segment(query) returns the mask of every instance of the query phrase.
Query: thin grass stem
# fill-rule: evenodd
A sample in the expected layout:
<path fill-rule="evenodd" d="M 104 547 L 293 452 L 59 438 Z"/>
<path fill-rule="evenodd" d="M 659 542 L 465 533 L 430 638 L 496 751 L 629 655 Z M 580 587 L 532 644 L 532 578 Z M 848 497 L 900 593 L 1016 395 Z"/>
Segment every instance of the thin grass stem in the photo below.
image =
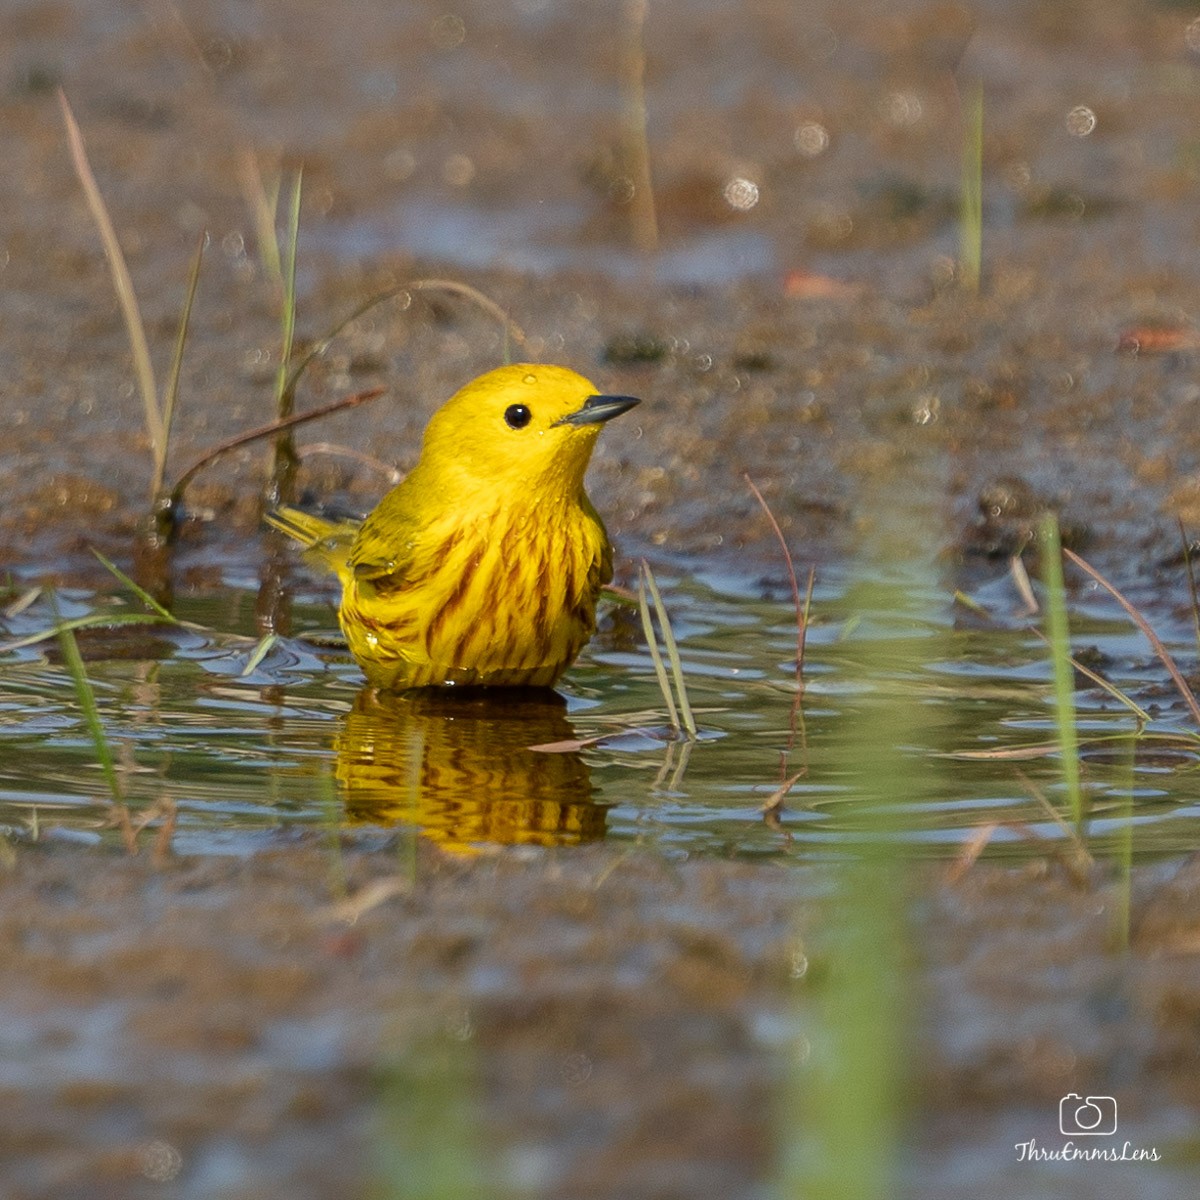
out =
<path fill-rule="evenodd" d="M 156 613 L 123 613 L 118 615 L 94 614 L 64 621 L 49 629 L 0 644 L 0 654 L 13 652 L 54 638 L 62 630 L 72 631 L 93 628 L 120 628 L 125 626 L 162 624 L 165 619 Z M 174 623 L 176 618 L 169 618 Z"/>
<path fill-rule="evenodd" d="M 283 269 L 276 226 L 280 185 L 280 176 L 275 174 L 269 189 L 265 184 L 256 154 L 250 147 L 245 147 L 239 156 L 239 170 L 243 191 L 249 203 L 255 228 L 260 264 L 265 274 L 278 285 L 282 294 Z"/>
<path fill-rule="evenodd" d="M 1081 779 L 1068 622 L 1062 564 L 1063 555 L 1057 518 L 1053 513 L 1047 513 L 1041 522 L 1041 542 L 1043 549 L 1044 576 L 1047 593 L 1047 634 L 1051 650 L 1057 732 L 1061 753 L 1063 775 L 1070 813 L 1076 825 L 1081 826 L 1085 816 Z"/>
<path fill-rule="evenodd" d="M 670 725 L 676 733 L 680 732 L 681 726 L 669 679 L 658 645 L 657 637 L 654 630 L 645 582 L 645 565 L 643 561 L 638 580 L 638 600 L 644 634 L 656 675 L 668 712 Z"/>
<path fill-rule="evenodd" d="M 156 456 L 152 481 L 151 494 L 156 498 L 161 495 L 164 484 L 166 464 L 172 426 L 177 404 L 183 360 L 204 251 L 208 240 L 208 235 L 206 231 L 199 239 L 191 264 L 187 291 L 180 321 L 168 379 L 163 398 L 162 409 L 164 452 L 161 456 Z"/>
<path fill-rule="evenodd" d="M 98 229 L 129 338 L 135 371 L 143 404 L 144 418 L 154 460 L 154 478 L 160 478 L 166 456 L 165 426 L 158 402 L 158 392 L 144 327 L 134 287 L 115 229 L 89 162 L 80 129 L 64 91 L 59 89 L 58 95 L 73 165 L 84 191 L 89 209 Z"/>
<path fill-rule="evenodd" d="M 1177 517 L 1178 526 L 1181 538 L 1183 555 L 1187 574 L 1194 635 L 1198 653 L 1200 653 L 1200 597 L 1198 597 L 1195 569 L 1188 537 L 1182 519 Z"/>
<path fill-rule="evenodd" d="M 644 32 L 648 9 L 647 0 L 626 0 L 623 11 L 624 37 L 623 74 L 626 114 L 626 144 L 633 189 L 630 207 L 634 242 L 638 250 L 647 255 L 655 253 L 659 246 L 659 232 L 652 177 L 648 136 L 648 119 L 645 86 L 646 59 L 644 41 Z"/>
<path fill-rule="evenodd" d="M 1132 875 L 1134 832 L 1133 818 L 1135 773 L 1137 742 L 1136 735 L 1127 739 L 1128 753 L 1121 765 L 1121 772 L 1118 782 L 1122 799 L 1122 807 L 1117 846 L 1117 903 L 1114 917 L 1117 942 L 1122 951 L 1127 951 L 1130 944 Z"/>
<path fill-rule="evenodd" d="M 1200 704 L 1167 648 L 1142 615 L 1124 595 L 1092 566 L 1071 550 L 1065 548 L 1062 552 L 1064 557 L 1085 572 L 1113 596 L 1147 638 L 1159 659 L 1167 670 L 1196 723 L 1200 726 Z"/>
<path fill-rule="evenodd" d="M 791 553 L 781 528 L 765 498 L 748 474 L 743 474 L 745 481 L 765 514 L 783 553 L 789 580 L 797 622 L 797 647 L 795 665 L 798 690 L 803 691 L 803 669 L 808 613 L 815 577 L 815 570 L 810 569 L 805 597 L 802 603 L 798 581 Z"/>
<path fill-rule="evenodd" d="M 297 171 L 294 179 L 288 215 L 287 241 L 285 246 L 286 258 L 283 268 L 283 294 L 281 310 L 281 348 L 276 377 L 276 420 L 283 420 L 291 415 L 295 391 L 287 387 L 294 339 L 296 311 L 296 276 L 300 211 L 303 186 L 303 169 Z"/>
<path fill-rule="evenodd" d="M 983 129 L 983 92 L 981 83 L 977 83 L 971 92 L 964 118 L 964 130 L 960 211 L 960 276 L 964 288 L 974 295 L 980 289 L 982 256 L 982 151 Z"/>
<path fill-rule="evenodd" d="M 1134 701 L 1126 692 L 1072 656 L 1068 660 L 1073 668 L 1101 688 L 1134 714 L 1142 724 L 1148 724 L 1152 719 L 1151 715 Z M 1039 630 L 1033 628 L 1031 632 L 1049 646 L 1049 639 Z"/>
<path fill-rule="evenodd" d="M 180 624 L 179 620 L 166 608 L 148 592 L 140 586 L 99 551 L 93 547 L 92 552 L 94 556 L 122 585 L 126 587 L 144 604 L 163 620 L 175 624 Z"/>
<path fill-rule="evenodd" d="M 677 694 L 680 717 L 683 728 L 689 737 L 696 738 L 697 728 L 687 693 L 681 659 L 668 613 L 663 602 L 653 574 L 647 562 L 643 559 L 642 566 L 647 587 L 650 593 L 658 619 L 672 672 Z"/>
<path fill-rule="evenodd" d="M 116 805 L 123 805 L 123 794 L 116 771 L 113 756 L 100 718 L 93 687 L 89 679 L 70 622 L 57 626 L 57 634 L 65 662 L 71 675 L 77 700 L 84 722 L 93 742 L 101 770 L 113 801 Z"/>

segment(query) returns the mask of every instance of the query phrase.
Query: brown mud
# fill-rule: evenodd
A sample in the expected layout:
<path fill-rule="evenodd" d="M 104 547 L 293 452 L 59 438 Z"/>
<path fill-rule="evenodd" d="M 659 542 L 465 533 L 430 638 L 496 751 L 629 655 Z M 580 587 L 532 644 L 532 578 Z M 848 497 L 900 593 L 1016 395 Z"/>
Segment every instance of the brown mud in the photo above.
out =
<path fill-rule="evenodd" d="M 168 477 L 221 440 L 268 420 L 279 333 L 274 296 L 259 264 L 246 179 L 305 165 L 298 336 L 314 340 L 372 293 L 429 277 L 470 282 L 504 306 L 528 334 L 530 358 L 562 361 L 647 403 L 601 443 L 589 486 L 624 554 L 784 583 L 771 531 L 742 478 L 755 477 L 801 563 L 842 563 L 885 506 L 935 529 L 949 588 L 1001 577 L 1043 505 L 1057 506 L 1073 542 L 1155 614 L 1185 607 L 1175 516 L 1200 526 L 1197 362 L 1200 45 L 1188 10 L 1169 4 L 651 4 L 645 35 L 647 108 L 661 252 L 646 260 L 634 250 L 620 5 L 361 3 L 24 0 L 9 6 L 0 59 L 0 416 L 0 570 L 18 580 L 110 584 L 90 546 L 127 565 L 145 508 L 150 464 L 123 326 L 66 146 L 54 89 L 70 97 L 137 285 L 159 376 L 164 377 L 192 250 L 209 233 Z M 470 1126 L 509 1193 L 569 1197 L 762 1196 L 788 1130 L 776 1104 L 818 971 L 794 980 L 796 954 L 839 917 L 821 869 L 678 860 L 602 847 L 514 848 L 460 858 L 428 846 L 399 869 L 396 843 L 356 839 L 343 853 L 347 888 L 382 901 L 347 922 L 329 846 L 285 836 L 248 859 L 137 859 L 54 841 L 19 846 L 1 873 L 0 1191 L 15 1197 L 326 1197 L 388 1194 L 377 1167 L 416 1047 L 445 1038 L 460 1046 L 480 1107 Z M 1113 949 L 1114 882 L 1072 887 L 1053 869 L 978 865 L 952 886 L 924 866 L 909 880 L 915 990 L 903 1185 L 911 1196 L 1193 1196 L 1200 1151 L 1200 880 L 1190 859 L 1136 870 L 1130 952 Z M 414 292 L 363 317 L 319 360 L 301 389 L 301 407 L 379 385 L 390 394 L 300 437 L 409 467 L 431 408 L 504 353 L 497 325 L 459 298 Z M 266 553 L 257 519 L 264 450 L 239 450 L 193 483 L 175 565 L 177 594 L 254 580 Z M 1157 1164 L 1018 1164 L 1016 1142 L 1057 1143 L 1057 1102 L 1068 1091 L 1119 1097 L 1122 1138 L 1163 1153 Z M 985 95 L 983 291 L 970 297 L 956 283 L 962 99 L 979 79 Z M 301 477 L 309 495 L 367 508 L 385 484 L 352 455 L 311 451 Z"/>
<path fill-rule="evenodd" d="M 3 1001 L 5 1122 L 0 1142 L 9 1197 L 392 1196 L 381 1177 L 390 1123 L 413 1121 L 414 1097 L 395 1093 L 444 1039 L 459 1045 L 470 1119 L 461 1153 L 484 1159 L 497 1195 L 755 1197 L 775 1171 L 781 1144 L 802 1132 L 778 1100 L 812 1008 L 832 981 L 824 948 L 840 909 L 827 873 L 582 849 L 455 857 L 425 846 L 413 860 L 387 846 L 332 853 L 312 838 L 247 859 L 184 859 L 165 866 L 65 845 L 23 851 L 0 881 L 0 940 L 6 965 Z M 1200 876 L 1194 863 L 1142 871 L 1134 894 L 1131 950 L 1115 948 L 1116 888 L 1103 882 L 1084 890 L 1037 866 L 1017 871 L 981 865 L 952 886 L 927 867 L 907 879 L 914 955 L 904 1157 L 911 1195 L 961 1197 L 964 1175 L 978 1196 L 1184 1195 L 1195 1170 L 1198 1060 L 1196 1017 L 1200 939 Z M 1158 1163 L 1089 1163 L 1056 1170 L 1017 1161 L 1017 1141 L 1058 1145 L 1057 1102 L 1066 1093 L 1120 1095 L 1121 1138 L 1162 1156 Z"/>

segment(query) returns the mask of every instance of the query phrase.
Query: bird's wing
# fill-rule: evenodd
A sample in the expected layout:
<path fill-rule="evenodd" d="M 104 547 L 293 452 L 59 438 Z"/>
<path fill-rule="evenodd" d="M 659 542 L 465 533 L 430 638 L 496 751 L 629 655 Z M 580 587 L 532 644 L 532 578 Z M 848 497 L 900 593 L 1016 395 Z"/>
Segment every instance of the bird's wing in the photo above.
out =
<path fill-rule="evenodd" d="M 387 578 L 394 586 L 403 583 L 411 563 L 420 523 L 413 515 L 411 498 L 402 484 L 387 495 L 363 523 L 357 534 L 349 555 L 349 567 L 358 581 L 381 581 Z"/>
<path fill-rule="evenodd" d="M 295 540 L 305 547 L 305 557 L 344 579 L 349 551 L 358 531 L 358 522 L 349 520 L 333 521 L 288 505 L 281 505 L 265 513 L 266 522 Z"/>

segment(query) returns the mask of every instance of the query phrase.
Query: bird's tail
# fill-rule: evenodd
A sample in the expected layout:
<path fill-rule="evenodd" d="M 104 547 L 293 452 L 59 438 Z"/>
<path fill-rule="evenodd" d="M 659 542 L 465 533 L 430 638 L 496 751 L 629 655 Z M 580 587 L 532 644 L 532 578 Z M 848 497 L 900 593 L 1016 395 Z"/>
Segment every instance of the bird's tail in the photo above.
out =
<path fill-rule="evenodd" d="M 290 506 L 282 505 L 267 512 L 264 517 L 268 523 L 305 547 L 305 558 L 342 577 L 349 573 L 348 558 L 351 545 L 358 531 L 358 523 L 353 521 L 332 521 Z"/>

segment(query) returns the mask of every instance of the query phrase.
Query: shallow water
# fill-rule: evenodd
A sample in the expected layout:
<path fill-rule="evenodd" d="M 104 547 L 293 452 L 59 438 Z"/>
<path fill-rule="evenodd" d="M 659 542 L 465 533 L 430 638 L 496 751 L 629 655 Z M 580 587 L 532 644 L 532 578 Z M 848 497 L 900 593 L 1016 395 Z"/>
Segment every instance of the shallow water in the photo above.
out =
<path fill-rule="evenodd" d="M 986 618 L 934 590 L 911 598 L 920 617 L 871 610 L 851 581 L 828 570 L 815 591 L 806 654 L 803 701 L 793 716 L 796 629 L 791 604 L 714 570 L 701 578 L 663 578 L 700 736 L 693 741 L 673 733 L 648 654 L 625 626 L 633 614 L 617 613 L 567 677 L 560 692 L 475 697 L 429 692 L 379 699 L 362 690 L 357 667 L 336 649 L 295 637 L 281 639 L 255 664 L 251 596 L 236 590 L 179 605 L 187 629 L 165 625 L 81 632 L 80 638 L 126 797 L 134 812 L 167 798 L 176 806 L 175 848 L 182 853 L 250 853 L 297 829 L 343 824 L 363 833 L 380 828 L 410 829 L 457 849 L 500 843 L 571 844 L 600 839 L 690 854 L 822 860 L 884 835 L 909 857 L 954 855 L 989 825 L 989 854 L 1034 855 L 1067 838 L 1047 650 L 1000 580 L 982 592 L 995 611 Z M 1161 706 L 1135 747 L 1131 712 L 1090 682 L 1077 693 L 1090 847 L 1100 855 L 1122 850 L 1129 835 L 1137 857 L 1179 853 L 1194 844 L 1200 811 L 1190 782 L 1200 754 L 1174 697 L 1161 691 L 1162 666 L 1111 603 L 1092 596 L 1073 611 L 1073 645 L 1087 647 L 1111 681 L 1144 706 Z M 0 819 L 13 835 L 115 839 L 96 755 L 55 643 L 46 642 L 10 653 L 0 676 Z M 912 742 L 902 748 L 919 781 L 920 800 L 894 804 L 863 799 L 852 767 L 874 711 L 907 698 L 916 706 Z M 56 599 L 63 617 L 132 608 L 120 599 L 65 592 Z M 7 623 L 14 639 L 48 627 L 54 616 L 43 599 Z M 327 606 L 306 603 L 293 613 L 296 631 L 328 630 L 333 618 Z M 761 809 L 784 779 L 795 777 L 780 813 L 768 820 Z M 1164 631 L 1183 661 L 1191 652 L 1183 627 Z M 1042 745 L 1028 757 L 969 758 Z"/>

